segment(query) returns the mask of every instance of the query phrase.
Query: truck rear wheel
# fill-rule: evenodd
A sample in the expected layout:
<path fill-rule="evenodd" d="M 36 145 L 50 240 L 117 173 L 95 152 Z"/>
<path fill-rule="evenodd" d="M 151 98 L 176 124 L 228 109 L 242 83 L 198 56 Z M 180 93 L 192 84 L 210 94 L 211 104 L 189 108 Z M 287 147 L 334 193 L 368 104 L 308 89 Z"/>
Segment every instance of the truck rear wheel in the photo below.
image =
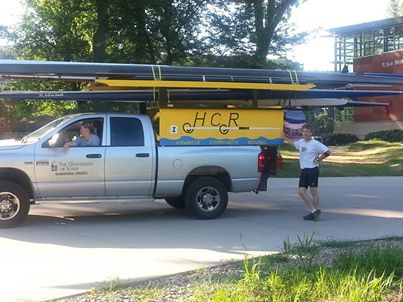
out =
<path fill-rule="evenodd" d="M 185 202 L 183 197 L 182 196 L 178 196 L 176 197 L 169 197 L 165 198 L 165 201 L 171 206 L 177 209 L 184 209 L 185 207 Z"/>
<path fill-rule="evenodd" d="M 186 209 L 193 215 L 200 219 L 214 219 L 221 215 L 226 208 L 228 203 L 228 193 L 223 183 L 215 178 L 211 177 L 200 177 L 190 184 L 185 193 L 185 199 Z"/>
<path fill-rule="evenodd" d="M 1 181 L 0 184 L 0 228 L 6 228 L 15 226 L 22 222 L 22 221 L 28 214 L 30 207 L 28 195 L 25 189 L 19 185 L 13 182 Z"/>

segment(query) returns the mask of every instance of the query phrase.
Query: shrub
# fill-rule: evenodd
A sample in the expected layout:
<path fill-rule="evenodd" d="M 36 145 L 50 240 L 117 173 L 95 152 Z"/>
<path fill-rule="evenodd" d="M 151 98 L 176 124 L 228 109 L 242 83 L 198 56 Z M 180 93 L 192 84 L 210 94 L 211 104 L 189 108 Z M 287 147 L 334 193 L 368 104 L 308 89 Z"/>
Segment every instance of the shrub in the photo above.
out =
<path fill-rule="evenodd" d="M 348 134 L 332 134 L 332 135 L 328 137 L 325 141 L 325 144 L 329 146 L 345 145 L 359 141 L 356 135 Z"/>
<path fill-rule="evenodd" d="M 390 142 L 402 142 L 403 140 L 403 130 L 400 130 L 397 129 L 393 130 L 389 130 L 374 132 L 370 133 L 365 136 L 365 140 L 380 140 Z"/>

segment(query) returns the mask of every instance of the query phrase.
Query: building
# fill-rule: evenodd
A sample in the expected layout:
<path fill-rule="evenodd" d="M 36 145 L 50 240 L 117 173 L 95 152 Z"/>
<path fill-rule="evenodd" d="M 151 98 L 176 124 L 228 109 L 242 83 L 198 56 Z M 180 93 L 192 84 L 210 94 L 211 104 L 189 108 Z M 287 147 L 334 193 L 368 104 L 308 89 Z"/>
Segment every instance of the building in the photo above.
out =
<path fill-rule="evenodd" d="M 385 73 L 403 76 L 403 17 L 399 17 L 336 28 L 330 30 L 335 37 L 335 70 L 340 72 L 353 71 L 359 73 Z M 360 99 L 360 101 L 377 101 L 390 104 L 387 108 L 379 107 L 362 107 L 340 111 L 336 113 L 336 118 L 335 133 L 348 133 L 355 134 L 361 138 L 371 132 L 393 129 L 403 129 L 403 97 L 398 97 L 380 97 Z M 398 87 L 399 90 L 403 90 L 403 87 Z"/>

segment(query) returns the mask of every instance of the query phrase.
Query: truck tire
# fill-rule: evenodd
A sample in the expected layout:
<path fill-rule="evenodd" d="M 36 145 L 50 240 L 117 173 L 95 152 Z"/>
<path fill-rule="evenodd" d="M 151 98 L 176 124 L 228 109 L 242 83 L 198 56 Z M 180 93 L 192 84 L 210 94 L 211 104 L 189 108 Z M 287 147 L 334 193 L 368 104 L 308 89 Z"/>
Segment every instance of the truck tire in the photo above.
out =
<path fill-rule="evenodd" d="M 171 206 L 177 209 L 185 209 L 185 202 L 182 196 L 178 196 L 176 197 L 169 197 L 165 198 L 165 201 Z"/>
<path fill-rule="evenodd" d="M 226 208 L 228 203 L 228 193 L 223 183 L 215 178 L 211 177 L 200 177 L 191 183 L 187 189 L 185 195 L 185 202 L 186 208 L 191 214 L 199 219 L 214 219 L 221 215 Z"/>
<path fill-rule="evenodd" d="M 28 214 L 30 208 L 30 204 L 28 195 L 25 189 L 19 185 L 15 183 L 6 181 L 0 181 L 0 228 L 6 228 L 15 226 L 22 222 L 22 221 Z"/>

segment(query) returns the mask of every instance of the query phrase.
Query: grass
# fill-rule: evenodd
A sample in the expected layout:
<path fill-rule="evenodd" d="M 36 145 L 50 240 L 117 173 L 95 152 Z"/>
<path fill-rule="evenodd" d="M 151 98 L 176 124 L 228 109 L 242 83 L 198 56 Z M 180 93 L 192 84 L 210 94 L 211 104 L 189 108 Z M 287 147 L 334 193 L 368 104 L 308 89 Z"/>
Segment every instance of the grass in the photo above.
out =
<path fill-rule="evenodd" d="M 403 301 L 403 248 L 402 250 L 403 237 L 384 238 L 379 240 L 347 242 L 334 240 L 322 241 L 315 241 L 313 233 L 300 236 L 296 244 L 291 244 L 288 239 L 284 242 L 283 253 L 250 259 L 246 255 L 242 265 L 242 272 L 238 278 L 218 279 L 213 277 L 199 278 L 184 285 L 180 292 L 185 293 L 181 298 L 176 297 L 175 301 L 198 302 L 289 302 L 310 301 L 314 302 L 333 301 L 348 302 Z M 170 289 L 178 285 L 168 283 L 163 285 L 126 288 L 125 295 L 133 299 L 127 301 L 167 301 L 166 297 L 172 297 Z M 103 292 L 108 296 L 100 298 L 94 295 L 90 301 L 112 301 L 116 287 L 116 281 Z M 331 250 L 331 262 L 318 259 L 318 255 L 324 256 L 323 252 Z"/>
<path fill-rule="evenodd" d="M 305 234 L 302 238 L 298 235 L 298 244 L 294 245 L 290 244 L 289 240 L 283 242 L 283 247 L 285 255 L 291 256 L 295 255 L 299 260 L 303 268 L 307 270 L 311 269 L 313 263 L 318 254 L 319 250 L 319 246 L 314 239 L 314 232 L 310 235 Z"/>
<path fill-rule="evenodd" d="M 313 235 L 306 235 L 302 238 L 298 237 L 298 244 L 291 246 L 288 240 L 284 244 L 284 253 L 290 257 L 298 257 L 299 264 L 291 266 L 264 266 L 262 258 L 257 262 L 249 263 L 248 258 L 244 262 L 244 273 L 238 282 L 228 283 L 221 287 L 214 286 L 207 290 L 197 290 L 189 301 L 201 302 L 208 301 L 225 301 L 229 302 L 258 301 L 282 302 L 289 301 L 355 301 L 359 302 L 372 301 L 380 301 L 386 297 L 400 302 L 402 297 L 402 286 L 403 250 L 389 243 L 383 247 L 364 244 L 364 248 L 355 250 L 349 242 L 344 244 L 338 243 L 339 247 L 350 247 L 345 251 L 335 258 L 332 266 L 313 264 L 313 260 L 319 249 L 318 243 L 313 240 Z M 320 246 L 322 247 L 332 245 L 324 241 Z M 361 246 L 358 242 L 354 246 Z"/>
<path fill-rule="evenodd" d="M 403 280 L 403 255 L 402 250 L 392 244 L 388 244 L 381 247 L 378 246 L 368 247 L 357 253 L 349 251 L 342 254 L 338 257 L 335 267 L 342 270 L 347 271 L 352 267 L 361 272 L 371 271 L 377 275 L 385 274 L 388 275 L 394 275 L 396 279 Z"/>
<path fill-rule="evenodd" d="M 300 270 L 294 269 L 281 269 L 273 271 L 267 278 L 260 278 L 260 273 L 245 274 L 243 278 L 236 284 L 232 286 L 228 285 L 220 288 L 211 294 L 207 291 L 197 291 L 189 301 L 202 302 L 206 301 L 229 302 L 254 301 L 261 302 L 268 301 L 272 302 L 299 301 L 355 301 L 359 302 L 372 301 L 379 301 L 393 283 L 392 276 L 387 276 L 375 277 L 372 272 L 366 276 L 360 275 L 355 271 L 350 272 L 350 274 L 346 275 L 336 270 L 332 270 L 328 268 L 319 268 L 308 274 Z"/>
<path fill-rule="evenodd" d="M 185 301 L 200 302 L 211 301 L 216 302 L 223 301 L 229 302 L 266 301 L 270 302 L 303 301 L 349 301 L 353 302 L 378 301 L 403 301 L 402 282 L 403 253 L 402 249 L 390 243 L 383 246 L 377 246 L 367 243 L 355 242 L 353 246 L 351 242 L 344 243 L 338 242 L 337 247 L 346 248 L 344 252 L 334 258 L 332 266 L 316 264 L 305 259 L 312 259 L 317 253 L 318 248 L 333 245 L 335 241 L 318 243 L 313 240 L 313 234 L 298 238 L 298 244 L 292 246 L 287 240 L 284 244 L 284 254 L 291 259 L 297 257 L 298 263 L 291 266 L 267 266 L 264 259 L 272 256 L 261 258 L 257 262 L 244 259 L 244 275 L 236 282 L 229 282 L 220 286 L 216 284 L 204 285 L 196 290 L 191 298 Z M 354 245 L 357 249 L 352 248 Z"/>
<path fill-rule="evenodd" d="M 332 155 L 321 164 L 321 176 L 328 177 L 363 176 L 403 176 L 403 146 L 399 143 L 391 143 L 380 141 L 361 141 L 345 146 L 331 147 Z M 297 150 L 291 146 L 287 145 L 282 145 L 280 150 L 284 160 L 284 168 L 277 172 L 277 177 L 299 177 L 299 156 Z"/>
<path fill-rule="evenodd" d="M 338 249 L 345 248 L 354 247 L 358 245 L 356 244 L 360 244 L 359 242 L 355 241 L 344 241 L 333 239 L 329 239 L 331 240 L 328 240 L 321 242 L 321 246 L 331 248 L 340 248 Z"/>

